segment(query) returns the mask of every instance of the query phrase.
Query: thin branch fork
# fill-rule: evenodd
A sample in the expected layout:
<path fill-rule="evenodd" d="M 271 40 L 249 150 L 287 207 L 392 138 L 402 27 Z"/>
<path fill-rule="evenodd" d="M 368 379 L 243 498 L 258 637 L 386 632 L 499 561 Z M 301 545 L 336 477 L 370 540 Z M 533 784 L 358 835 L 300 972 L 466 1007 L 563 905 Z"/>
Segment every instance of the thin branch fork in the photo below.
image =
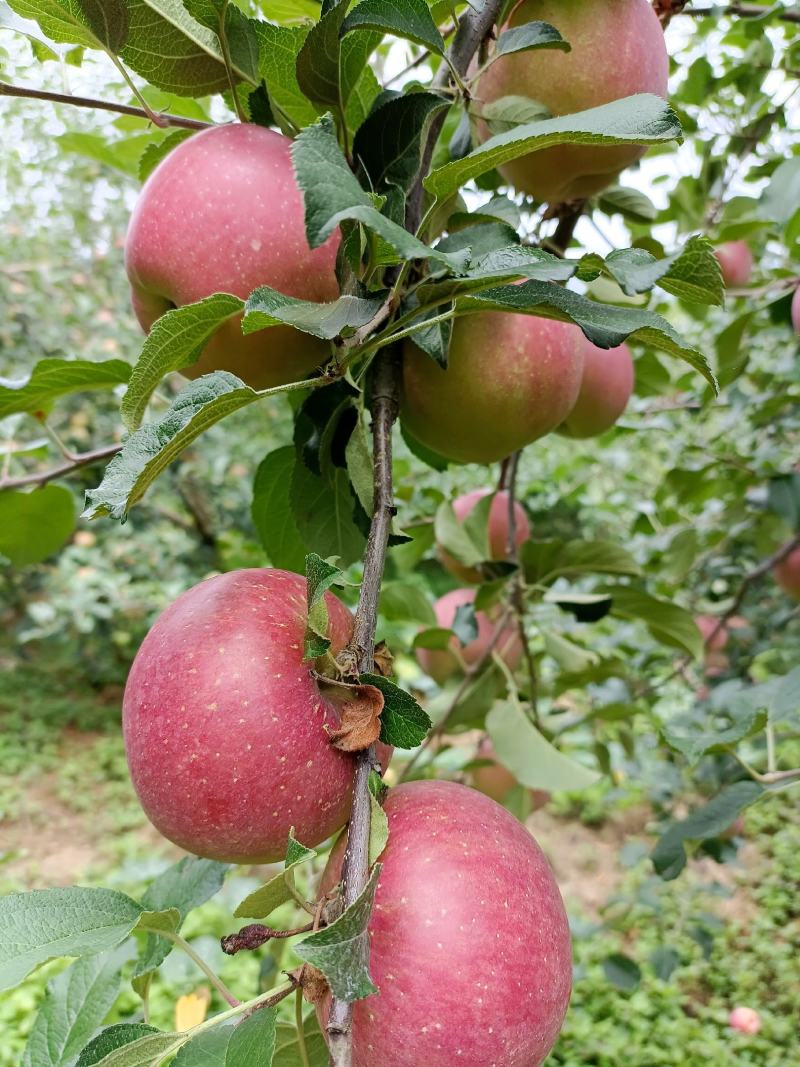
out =
<path fill-rule="evenodd" d="M 155 123 L 160 127 L 177 127 L 194 130 L 207 128 L 214 124 L 186 117 L 168 114 L 160 114 L 155 118 L 142 108 L 113 102 L 23 87 L 0 81 L 0 96 L 41 100 L 84 108 L 109 111 L 114 113 L 139 117 Z"/>
<path fill-rule="evenodd" d="M 725 626 L 729 619 L 737 613 L 741 606 L 750 587 L 768 573 L 792 553 L 796 548 L 800 547 L 800 534 L 798 534 L 751 571 L 746 574 L 741 583 L 735 598 L 724 614 L 720 616 L 715 626 L 710 632 L 704 643 L 708 648 L 716 636 Z"/>
<path fill-rule="evenodd" d="M 30 485 L 44 485 L 56 479 L 70 474 L 78 469 L 107 459 L 117 454 L 122 448 L 122 444 L 116 444 L 88 452 L 74 455 L 69 461 L 57 467 L 46 471 L 13 477 L 6 477 L 0 480 L 0 491 L 8 489 L 15 489 Z"/>
<path fill-rule="evenodd" d="M 736 3 L 731 3 L 721 10 L 718 6 L 698 7 L 685 7 L 674 13 L 698 18 L 712 16 L 733 16 L 741 18 L 756 18 L 763 17 L 765 13 L 765 8 L 759 6 Z M 800 12 L 792 11 L 784 11 L 775 15 L 778 20 L 793 23 L 800 23 Z"/>

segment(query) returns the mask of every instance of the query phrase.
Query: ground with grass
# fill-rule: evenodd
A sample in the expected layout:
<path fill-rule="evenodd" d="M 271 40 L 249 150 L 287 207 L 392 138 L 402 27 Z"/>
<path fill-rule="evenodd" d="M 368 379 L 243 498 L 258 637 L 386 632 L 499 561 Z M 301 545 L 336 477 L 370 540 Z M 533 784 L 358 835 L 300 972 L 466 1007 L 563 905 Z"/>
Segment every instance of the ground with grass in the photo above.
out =
<path fill-rule="evenodd" d="M 737 1067 L 787 1067 L 800 1025 L 800 903 L 800 832 L 789 800 L 774 795 L 748 813 L 743 835 L 732 843 L 730 863 L 697 858 L 677 881 L 661 882 L 647 858 L 657 817 L 632 783 L 579 798 L 561 797 L 529 818 L 530 827 L 549 856 L 567 904 L 575 938 L 575 991 L 563 1034 L 549 1062 L 567 1067 L 656 1067 L 662 1065 Z M 74 883 L 102 884 L 134 893 L 180 854 L 148 825 L 137 804 L 127 776 L 119 727 L 119 690 L 109 686 L 77 692 L 19 662 L 14 672 L 6 671 L 0 697 L 0 892 Z M 237 902 L 264 877 L 264 868 L 235 871 L 219 896 L 189 916 L 184 935 L 240 998 L 272 986 L 279 970 L 291 963 L 291 948 L 281 941 L 249 958 L 227 958 L 219 950 L 218 938 L 239 925 L 231 913 Z M 0 1067 L 18 1067 L 28 1032 L 47 983 L 64 965 L 54 962 L 0 1000 Z M 150 1017 L 157 1026 L 172 1027 L 188 1002 L 178 999 L 199 991 L 204 998 L 209 987 L 192 963 L 175 951 L 154 984 Z M 739 1003 L 755 1008 L 764 1022 L 760 1034 L 748 1037 L 729 1029 L 728 1014 Z M 142 1004 L 128 991 L 118 1000 L 110 1021 L 136 1018 Z"/>

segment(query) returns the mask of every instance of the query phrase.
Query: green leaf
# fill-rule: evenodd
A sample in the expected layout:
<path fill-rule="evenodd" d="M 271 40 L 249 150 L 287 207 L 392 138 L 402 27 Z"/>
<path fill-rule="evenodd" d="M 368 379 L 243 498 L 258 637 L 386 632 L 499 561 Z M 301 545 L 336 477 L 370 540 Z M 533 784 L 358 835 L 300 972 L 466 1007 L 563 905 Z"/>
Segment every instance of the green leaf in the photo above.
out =
<path fill-rule="evenodd" d="M 143 1023 L 119 1023 L 106 1028 L 84 1048 L 77 1062 L 76 1067 L 93 1067 L 104 1060 L 112 1053 L 146 1036 L 158 1035 L 162 1037 L 168 1036 L 159 1033 L 156 1028 Z"/>
<path fill-rule="evenodd" d="M 327 303 L 318 303 L 287 296 L 267 286 L 262 286 L 254 291 L 247 299 L 242 331 L 246 334 L 283 323 L 324 340 L 350 336 L 357 328 L 368 324 L 383 303 L 383 296 L 367 298 L 345 295 Z"/>
<path fill-rule="evenodd" d="M 457 560 L 467 566 L 474 566 L 488 558 L 488 546 L 477 541 L 473 534 L 474 526 L 469 527 L 456 516 L 452 503 L 446 499 L 437 509 L 434 521 L 434 527 L 436 543 Z"/>
<path fill-rule="evenodd" d="M 552 630 L 541 629 L 546 652 L 552 656 L 563 670 L 571 674 L 577 674 L 589 670 L 600 662 L 600 658 L 598 654 L 582 647 Z"/>
<path fill-rule="evenodd" d="M 295 869 L 301 864 L 307 862 L 316 856 L 316 852 L 304 846 L 294 838 L 292 830 L 289 835 L 284 869 L 265 884 L 246 897 L 235 910 L 234 915 L 238 918 L 262 919 L 268 917 L 275 909 L 293 898 L 294 876 Z"/>
<path fill-rule="evenodd" d="M 444 51 L 444 42 L 438 30 L 425 0 L 361 0 L 345 19 L 341 31 L 343 35 L 358 29 L 368 28 L 409 40 L 441 55 Z"/>
<path fill-rule="evenodd" d="M 724 295 L 720 265 L 714 254 L 712 244 L 706 237 L 694 236 L 689 239 L 683 249 L 673 255 L 659 260 L 643 249 L 633 248 L 616 250 L 609 254 L 604 261 L 595 255 L 585 256 L 581 262 L 596 263 L 605 274 L 613 278 L 627 295 L 634 295 L 648 291 L 657 285 L 676 296 L 697 302 L 722 306 Z"/>
<path fill-rule="evenodd" d="M 223 1024 L 212 1029 L 200 1032 L 181 1047 L 178 1054 L 172 1062 L 171 1067 L 227 1067 L 227 1054 L 235 1027 Z"/>
<path fill-rule="evenodd" d="M 168 868 L 151 883 L 140 901 L 149 913 L 166 912 L 176 910 L 180 919 L 174 931 L 179 930 L 181 922 L 190 911 L 204 903 L 217 893 L 222 886 L 230 865 L 196 857 L 185 857 Z M 133 971 L 133 977 L 140 977 L 159 967 L 173 949 L 173 943 L 155 933 L 150 933 Z"/>
<path fill-rule="evenodd" d="M 323 13 L 318 21 L 310 30 L 297 57 L 296 72 L 299 87 L 306 97 L 316 103 L 337 108 L 341 102 L 340 63 L 340 33 L 348 5 L 348 0 L 334 0 Z"/>
<path fill-rule="evenodd" d="M 188 1039 L 188 1033 L 165 1033 L 147 1028 L 136 1037 L 135 1031 L 142 1025 L 127 1026 L 124 1032 L 122 1026 L 109 1028 L 96 1039 L 97 1047 L 93 1041 L 84 1051 L 76 1067 L 137 1067 L 153 1067 L 180 1048 Z M 116 1031 L 110 1040 L 114 1042 L 99 1058 L 95 1048 L 100 1047 L 99 1043 L 111 1030 Z"/>
<path fill-rule="evenodd" d="M 690 762 L 694 763 L 705 753 L 724 750 L 728 747 L 761 730 L 767 722 L 767 713 L 745 700 L 733 698 L 726 702 L 722 716 L 730 725 L 721 725 L 717 715 L 710 715 L 699 721 L 695 713 L 677 717 L 663 725 L 662 730 L 664 738 L 670 746 L 685 755 Z"/>
<path fill-rule="evenodd" d="M 597 590 L 612 596 L 611 614 L 627 620 L 638 619 L 644 621 L 655 639 L 668 646 L 683 649 L 695 658 L 703 655 L 703 639 L 691 613 L 673 602 L 653 596 L 633 587 L 613 586 Z"/>
<path fill-rule="evenodd" d="M 117 998 L 121 982 L 120 970 L 122 961 L 114 956 L 96 956 L 79 960 L 48 983 L 46 995 L 34 1022 L 22 1058 L 21 1067 L 70 1067 L 94 1032 L 100 1027 Z"/>
<path fill-rule="evenodd" d="M 342 578 L 342 570 L 321 558 L 317 553 L 309 553 L 305 559 L 305 570 L 306 576 L 308 613 L 305 637 L 304 659 L 315 659 L 324 654 L 330 646 L 330 641 L 327 636 L 329 628 L 329 618 L 324 596 L 325 591 Z"/>
<path fill-rule="evenodd" d="M 617 988 L 626 991 L 631 991 L 637 988 L 641 981 L 642 976 L 640 968 L 633 959 L 621 953 L 615 953 L 603 958 L 602 965 L 607 980 Z"/>
<path fill-rule="evenodd" d="M 387 844 L 389 836 L 388 818 L 384 810 L 374 795 L 370 791 L 370 821 L 369 844 L 369 866 L 375 865 Z"/>
<path fill-rule="evenodd" d="M 411 234 L 375 209 L 371 196 L 360 185 L 350 169 L 337 141 L 331 117 L 327 114 L 316 124 L 308 127 L 299 134 L 291 149 L 298 183 L 304 194 L 306 234 L 311 248 L 319 247 L 343 220 L 354 219 L 375 232 L 405 260 L 431 259 L 457 270 L 466 260 L 464 253 L 449 255 L 428 247 Z"/>
<path fill-rule="evenodd" d="M 228 372 L 218 371 L 191 382 L 176 398 L 167 413 L 155 422 L 142 426 L 127 438 L 120 453 L 110 462 L 99 488 L 87 492 L 88 504 L 83 516 L 91 518 L 107 515 L 122 520 L 162 471 L 198 436 L 230 414 L 260 399 L 297 388 L 297 384 L 256 391 Z"/>
<path fill-rule="evenodd" d="M 427 626 L 436 626 L 435 613 L 424 591 L 406 580 L 383 583 L 380 594 L 380 615 L 388 621 L 410 621 Z"/>
<path fill-rule="evenodd" d="M 140 424 L 152 394 L 166 373 L 180 370 L 196 362 L 207 342 L 220 326 L 231 318 L 242 313 L 245 305 L 240 298 L 227 294 L 215 294 L 198 302 L 167 311 L 154 324 L 144 343 L 141 354 L 130 375 L 129 385 L 121 406 L 123 420 L 128 429 L 136 429 Z"/>
<path fill-rule="evenodd" d="M 380 864 L 376 864 L 366 886 L 355 902 L 347 908 L 337 920 L 330 925 L 304 939 L 293 947 L 298 957 L 318 968 L 325 976 L 335 997 L 348 1003 L 367 997 L 377 992 L 368 971 L 368 941 L 366 932 L 381 869 Z"/>
<path fill-rule="evenodd" d="M 359 502 L 365 513 L 368 517 L 372 517 L 374 492 L 373 481 L 373 459 L 368 434 L 363 420 L 360 416 L 346 446 L 345 455 L 348 475 Z"/>
<path fill-rule="evenodd" d="M 552 791 L 569 791 L 585 789 L 600 780 L 600 775 L 569 758 L 554 747 L 537 729 L 515 701 L 501 700 L 494 703 L 486 718 L 486 728 L 494 746 L 497 759 L 514 774 L 519 783 L 528 787 Z"/>
<path fill-rule="evenodd" d="M 496 55 L 504 55 L 512 53 L 537 49 L 556 49 L 566 52 L 571 51 L 571 45 L 563 39 L 560 33 L 554 26 L 539 20 L 535 20 L 503 31 L 499 36 L 496 43 Z"/>
<path fill-rule="evenodd" d="M 640 567 L 627 550 L 612 542 L 575 540 L 566 542 L 558 540 L 534 541 L 524 542 L 520 549 L 520 556 L 526 579 L 529 583 L 548 584 L 558 577 L 576 577 L 587 574 L 612 574 L 636 576 L 641 574 Z"/>
<path fill-rule="evenodd" d="M 229 89 L 229 81 L 218 35 L 193 18 L 180 0 L 126 0 L 130 17 L 129 40 L 121 54 L 124 61 L 151 84 L 163 90 L 183 96 L 197 97 Z M 230 46 L 234 77 L 257 84 L 259 79 L 252 70 L 252 53 L 249 47 L 242 47 L 242 14 L 238 12 Z"/>
<path fill-rule="evenodd" d="M 616 347 L 630 338 L 679 357 L 699 372 L 716 390 L 716 381 L 705 357 L 684 341 L 664 318 L 647 310 L 600 304 L 568 289 L 549 283 L 534 281 L 526 281 L 519 285 L 507 285 L 459 298 L 458 307 L 463 311 L 500 310 L 540 315 L 577 324 L 589 340 L 599 347 L 606 349 Z"/>
<path fill-rule="evenodd" d="M 21 567 L 41 562 L 59 550 L 72 535 L 76 524 L 76 509 L 74 497 L 70 490 L 60 486 L 48 485 L 29 492 L 7 490 L 0 492 L 0 556 L 5 556 L 14 566 Z"/>
<path fill-rule="evenodd" d="M 390 98 L 373 110 L 358 129 L 353 144 L 353 157 L 369 176 L 373 188 L 384 192 L 392 185 L 408 191 L 419 173 L 425 134 L 434 118 L 450 106 L 449 102 L 432 93 L 418 92 Z"/>
<path fill-rule="evenodd" d="M 681 129 L 676 115 L 663 99 L 651 94 L 638 94 L 577 113 L 528 123 L 492 137 L 468 155 L 434 170 L 424 180 L 425 187 L 440 201 L 449 197 L 468 181 L 517 158 L 554 145 L 571 144 L 617 145 L 631 144 L 650 145 L 681 139 Z"/>
<path fill-rule="evenodd" d="M 10 988 L 27 976 L 34 968 L 51 959 L 64 956 L 92 956 L 117 946 L 129 935 L 138 922 L 144 908 L 125 894 L 111 890 L 69 887 L 12 894 L 0 899 L 0 989 Z"/>
<path fill-rule="evenodd" d="M 54 399 L 68 394 L 90 390 L 112 388 L 128 381 L 131 371 L 130 365 L 121 360 L 115 359 L 98 362 L 52 358 L 45 358 L 36 363 L 31 373 L 20 379 L 0 378 L 0 418 L 19 412 L 30 413 L 47 410 Z"/>
<path fill-rule="evenodd" d="M 304 1042 L 308 1059 L 308 1067 L 328 1067 L 329 1059 L 328 1047 L 319 1027 L 315 1012 L 311 1011 L 306 1017 L 303 1024 Z M 300 1061 L 298 1036 L 296 1028 L 279 1022 L 277 1030 L 276 1048 L 271 1067 L 298 1067 Z"/>
<path fill-rule="evenodd" d="M 296 462 L 296 454 L 293 446 L 289 445 L 270 452 L 260 463 L 255 476 L 251 509 L 252 519 L 266 553 L 273 566 L 302 573 L 307 552 L 293 516 L 290 496 L 292 478 Z"/>
<path fill-rule="evenodd" d="M 125 0 L 105 0 L 102 4 L 94 0 L 8 0 L 9 7 L 19 15 L 36 21 L 47 36 L 58 43 L 76 44 L 88 48 L 116 52 L 123 46 L 128 33 L 128 14 Z"/>
<path fill-rule="evenodd" d="M 316 475 L 302 463 L 295 464 L 291 485 L 291 500 L 293 517 L 301 537 L 306 544 L 313 544 L 323 557 L 338 556 L 345 567 L 361 558 L 366 540 L 353 518 L 355 501 L 346 471 L 338 467 L 332 467 L 329 478 Z"/>
<path fill-rule="evenodd" d="M 177 146 L 193 134 L 193 130 L 181 129 L 176 129 L 160 140 L 151 142 L 145 149 L 139 160 L 138 169 L 139 181 L 144 182 L 163 159 Z"/>
<path fill-rule="evenodd" d="M 740 781 L 726 787 L 704 806 L 692 812 L 686 820 L 672 824 L 659 840 L 651 855 L 656 871 L 666 880 L 675 879 L 686 864 L 685 840 L 703 840 L 716 837 L 730 826 L 740 813 L 761 797 L 766 790 L 758 783 L 749 779 Z"/>
<path fill-rule="evenodd" d="M 657 218 L 657 209 L 650 199 L 638 190 L 619 186 L 615 186 L 602 192 L 597 201 L 599 209 L 610 215 L 618 213 L 628 220 L 635 222 L 651 223 Z"/>
<path fill-rule="evenodd" d="M 254 1067 L 258 1064 L 270 1065 L 275 1051 L 277 1011 L 277 1007 L 266 1007 L 254 1012 L 233 1028 L 228 1047 L 224 1067 Z"/>
<path fill-rule="evenodd" d="M 146 134 L 111 140 L 102 135 L 76 131 L 70 131 L 58 136 L 57 140 L 60 148 L 65 151 L 77 154 L 111 168 L 115 169 L 132 178 L 137 176 L 139 163 L 143 149 L 152 143 L 154 135 Z"/>
<path fill-rule="evenodd" d="M 362 674 L 359 679 L 360 683 L 372 685 L 381 691 L 384 698 L 384 705 L 381 715 L 381 727 L 380 740 L 385 744 L 404 749 L 414 748 L 423 741 L 432 724 L 431 719 L 412 696 L 385 677 L 375 674 Z"/>
<path fill-rule="evenodd" d="M 280 26 L 267 22 L 259 22 L 255 28 L 261 42 L 260 53 L 260 73 L 267 87 L 270 103 L 284 133 L 291 133 L 316 121 L 319 113 L 317 107 L 302 93 L 296 76 L 297 58 L 309 33 L 310 26 Z"/>

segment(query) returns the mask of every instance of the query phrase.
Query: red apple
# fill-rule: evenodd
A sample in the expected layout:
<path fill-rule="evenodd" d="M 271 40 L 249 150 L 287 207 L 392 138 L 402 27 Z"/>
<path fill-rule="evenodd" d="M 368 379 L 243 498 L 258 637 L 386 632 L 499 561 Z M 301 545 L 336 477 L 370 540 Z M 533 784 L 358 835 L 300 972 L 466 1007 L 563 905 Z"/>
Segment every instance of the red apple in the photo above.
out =
<path fill-rule="evenodd" d="M 448 781 L 412 782 L 390 790 L 385 804 L 390 836 L 380 860 L 382 867 L 369 928 L 371 974 L 380 994 L 354 1003 L 353 1067 L 538 1067 L 549 1053 L 561 1027 L 571 991 L 571 951 L 569 927 L 560 894 L 547 860 L 529 832 L 506 809 L 474 790 Z M 343 851 L 341 845 L 332 855 L 324 881 L 328 886 L 337 882 Z M 327 1017 L 328 1004 L 323 1004 L 320 1015 Z"/>
<path fill-rule="evenodd" d="M 493 560 L 508 560 L 509 510 L 509 497 L 506 491 L 496 492 L 489 509 L 488 524 L 489 558 Z M 465 566 L 439 546 L 438 550 L 439 558 L 446 569 L 464 582 L 481 582 L 481 575 L 477 568 Z M 455 499 L 452 506 L 458 520 L 463 523 L 481 500 L 494 491 L 490 489 L 486 488 L 469 492 Z M 530 537 L 530 525 L 524 509 L 516 500 L 514 506 L 514 540 L 517 548 Z"/>
<path fill-rule="evenodd" d="M 448 650 L 417 649 L 417 658 L 423 669 L 440 685 L 460 670 L 457 654 L 468 667 L 483 659 L 497 626 L 494 616 L 478 610 L 475 614 L 478 631 L 477 637 L 464 646 L 460 646 L 454 635 L 451 644 L 457 655 Z M 464 588 L 451 591 L 437 600 L 434 606 L 438 627 L 452 628 L 458 608 L 474 601 L 476 593 L 475 588 Z M 523 649 L 516 629 L 512 623 L 502 632 L 494 648 L 512 671 L 521 661 Z"/>
<path fill-rule="evenodd" d="M 123 705 L 123 731 L 132 780 L 145 813 L 164 836 L 193 854 L 233 862 L 271 862 L 284 857 L 290 827 L 305 845 L 316 845 L 343 826 L 349 815 L 354 768 L 353 757 L 331 746 L 325 726 L 336 727 L 341 719 L 336 705 L 323 696 L 312 672 L 313 663 L 303 661 L 303 641 L 307 615 L 305 578 L 273 568 L 234 571 L 203 581 L 180 596 L 158 619 L 143 642 L 128 676 Z M 325 593 L 332 652 L 337 653 L 351 637 L 353 619 L 345 606 L 331 593 Z"/>
<path fill-rule="evenodd" d="M 476 111 L 506 96 L 528 97 L 543 104 L 556 116 L 582 111 L 642 92 L 666 97 L 669 62 L 661 26 L 648 0 L 524 0 L 514 6 L 506 29 L 540 19 L 556 27 L 571 46 L 569 53 L 555 50 L 511 53 L 497 58 L 480 78 L 475 93 Z M 541 150 L 501 166 L 499 171 L 512 186 L 542 201 L 559 202 L 590 197 L 609 185 L 619 172 L 640 158 L 647 149 L 641 145 L 603 146 L 562 145 Z M 480 121 L 477 132 L 482 142 L 491 134 L 487 125 Z"/>
<path fill-rule="evenodd" d="M 774 567 L 774 574 L 777 582 L 781 589 L 791 597 L 800 600 L 800 546 L 791 552 L 779 563 Z"/>
<path fill-rule="evenodd" d="M 412 343 L 405 345 L 402 420 L 413 437 L 443 457 L 460 462 L 493 463 L 559 427 L 574 406 L 579 392 L 586 341 L 577 326 L 548 319 L 520 314 L 486 312 L 459 318 L 454 325 L 447 370 L 443 369 Z"/>
<path fill-rule="evenodd" d="M 721 651 L 726 647 L 729 637 L 729 631 L 727 626 L 716 629 L 719 621 L 717 617 L 708 615 L 699 615 L 695 617 L 695 622 L 701 634 L 707 651 L 713 652 Z M 713 638 L 709 641 L 712 634 L 714 634 Z"/>
<path fill-rule="evenodd" d="M 751 277 L 753 266 L 753 257 L 749 247 L 745 241 L 739 240 L 723 244 L 714 251 L 720 266 L 725 287 L 737 287 L 747 285 Z"/>
<path fill-rule="evenodd" d="M 733 1029 L 748 1035 L 752 1035 L 756 1034 L 760 1031 L 762 1024 L 760 1016 L 758 1012 L 750 1007 L 742 1006 L 737 1006 L 729 1013 L 729 1026 Z"/>
<path fill-rule="evenodd" d="M 338 231 L 321 247 L 311 250 L 306 240 L 302 194 L 296 182 L 290 156 L 291 141 L 280 134 L 256 125 L 240 124 L 210 128 L 194 135 L 174 149 L 151 174 L 142 191 L 132 217 L 126 241 L 125 256 L 135 313 L 145 331 L 168 309 L 197 301 L 219 291 L 245 298 L 259 285 L 268 285 L 290 296 L 315 301 L 331 301 L 339 295 L 334 266 L 339 239 Z M 231 371 L 253 387 L 263 388 L 301 379 L 328 358 L 327 344 L 289 326 L 277 326 L 245 336 L 238 317 L 225 322 L 207 344 L 197 362 L 181 371 L 190 379 L 217 369 Z"/>
<path fill-rule="evenodd" d="M 607 350 L 601 349 L 587 341 L 585 347 L 583 375 L 579 394 L 575 406 L 558 431 L 573 438 L 589 438 L 603 433 L 614 425 L 625 410 L 634 388 L 634 366 L 630 350 L 626 344 Z"/>
<path fill-rule="evenodd" d="M 794 292 L 791 304 L 791 320 L 795 333 L 800 334 L 800 285 Z"/>

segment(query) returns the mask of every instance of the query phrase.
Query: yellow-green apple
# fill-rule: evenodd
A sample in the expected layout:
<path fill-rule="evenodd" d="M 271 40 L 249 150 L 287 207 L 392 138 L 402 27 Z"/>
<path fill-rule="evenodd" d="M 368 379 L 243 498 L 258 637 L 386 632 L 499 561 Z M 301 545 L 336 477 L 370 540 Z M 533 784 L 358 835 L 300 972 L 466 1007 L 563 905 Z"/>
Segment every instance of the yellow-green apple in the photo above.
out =
<path fill-rule="evenodd" d="M 800 546 L 792 551 L 779 563 L 774 567 L 774 574 L 777 582 L 781 589 L 791 597 L 800 600 Z"/>
<path fill-rule="evenodd" d="M 753 266 L 753 259 L 751 251 L 747 243 L 741 239 L 723 244 L 716 248 L 714 253 L 719 263 L 724 283 L 728 287 L 746 286 L 751 277 Z"/>
<path fill-rule="evenodd" d="M 315 845 L 339 829 L 349 816 L 355 759 L 331 745 L 327 730 L 340 724 L 340 708 L 323 694 L 312 670 L 314 663 L 302 660 L 307 615 L 305 578 L 276 569 L 245 569 L 210 578 L 185 592 L 158 618 L 139 649 L 128 678 L 123 703 L 123 729 L 130 774 L 144 811 L 162 835 L 188 851 L 204 857 L 234 862 L 272 862 L 284 856 L 290 828 L 304 844 Z M 332 653 L 337 654 L 351 637 L 353 620 L 347 608 L 331 593 L 325 593 Z"/>
<path fill-rule="evenodd" d="M 126 240 L 125 257 L 135 314 L 146 332 L 167 309 L 195 302 L 219 291 L 245 298 L 256 288 L 265 284 L 287 295 L 313 301 L 331 301 L 339 295 L 334 267 L 339 239 L 338 230 L 321 247 L 311 250 L 305 235 L 303 199 L 294 174 L 290 153 L 291 140 L 278 133 L 249 123 L 207 129 L 182 142 L 157 166 L 145 184 L 132 216 Z M 211 338 L 196 362 L 182 370 L 190 379 L 217 369 L 230 371 L 257 389 L 302 379 L 328 357 L 326 343 L 283 324 L 243 336 L 240 317 L 228 319 Z"/>
<path fill-rule="evenodd" d="M 514 5 L 506 29 L 541 19 L 557 28 L 572 50 L 525 51 L 503 55 L 496 59 L 479 79 L 473 98 L 477 111 L 507 96 L 529 97 L 543 104 L 555 117 L 581 111 L 639 93 L 652 93 L 666 98 L 669 63 L 663 32 L 649 0 L 524 0 Z M 501 174 L 511 185 L 541 201 L 560 202 L 590 197 L 608 186 L 620 172 L 643 156 L 645 146 L 560 145 L 540 150 L 499 167 Z M 491 134 L 486 123 L 481 121 L 476 129 L 482 142 Z"/>
<path fill-rule="evenodd" d="M 586 341 L 582 382 L 576 404 L 558 431 L 574 438 L 587 438 L 602 434 L 615 424 L 626 408 L 634 387 L 634 367 L 630 349 L 624 344 L 605 351 Z"/>
<path fill-rule="evenodd" d="M 512 313 L 484 312 L 457 319 L 453 330 L 447 370 L 442 368 L 412 343 L 406 345 L 404 362 L 402 420 L 411 435 L 428 448 L 450 460 L 488 464 L 503 458 L 557 428 L 573 408 L 581 385 L 585 340 L 577 326 L 539 317 Z"/>
<path fill-rule="evenodd" d="M 489 547 L 489 559 L 498 561 L 509 559 L 509 494 L 505 491 L 495 492 L 489 511 L 487 532 Z M 438 546 L 438 555 L 445 568 L 462 581 L 478 583 L 481 579 L 481 574 L 477 568 L 464 565 L 445 550 L 442 546 Z M 482 499 L 491 494 L 494 490 L 483 488 L 466 493 L 454 500 L 452 506 L 457 519 L 463 523 Z M 524 509 L 519 502 L 514 501 L 514 541 L 517 548 L 530 537 L 530 525 Z"/>
<path fill-rule="evenodd" d="M 390 789 L 385 805 L 389 828 L 369 929 L 370 971 L 379 993 L 353 1005 L 353 1067 L 538 1067 L 555 1044 L 569 1001 L 572 977 L 570 933 L 558 887 L 545 856 L 526 828 L 499 804 L 469 787 L 446 781 L 418 781 Z M 337 842 L 323 880 L 326 889 L 338 882 L 344 848 Z M 329 998 L 318 1009 L 323 1025 L 329 1011 Z"/>
<path fill-rule="evenodd" d="M 451 640 L 452 649 L 417 649 L 417 658 L 423 669 L 440 685 L 462 669 L 462 664 L 469 667 L 483 659 L 492 641 L 497 625 L 496 612 L 476 611 L 477 637 L 460 647 L 455 636 Z M 459 608 L 473 603 L 477 592 L 474 588 L 463 588 L 450 591 L 433 604 L 438 626 L 446 629 L 452 628 Z M 493 648 L 512 671 L 519 664 L 523 651 L 521 641 L 513 623 L 509 623 L 501 633 Z"/>

